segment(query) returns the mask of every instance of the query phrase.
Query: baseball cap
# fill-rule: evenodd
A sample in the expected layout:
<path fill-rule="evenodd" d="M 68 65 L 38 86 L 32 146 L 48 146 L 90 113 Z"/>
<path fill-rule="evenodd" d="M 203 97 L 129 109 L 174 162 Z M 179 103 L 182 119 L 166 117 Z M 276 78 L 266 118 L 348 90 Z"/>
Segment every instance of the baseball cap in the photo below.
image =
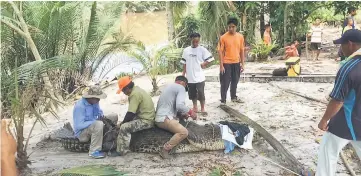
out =
<path fill-rule="evenodd" d="M 357 43 L 361 43 L 361 31 L 356 29 L 349 29 L 351 30 L 347 30 L 342 36 L 342 37 L 338 39 L 333 41 L 334 44 L 344 44 L 348 42 L 348 41 Z"/>
<path fill-rule="evenodd" d="M 118 86 L 119 88 L 117 92 L 115 93 L 120 94 L 124 87 L 125 87 L 130 83 L 132 82 L 131 78 L 129 76 L 125 76 L 120 78 L 119 78 L 118 82 Z"/>

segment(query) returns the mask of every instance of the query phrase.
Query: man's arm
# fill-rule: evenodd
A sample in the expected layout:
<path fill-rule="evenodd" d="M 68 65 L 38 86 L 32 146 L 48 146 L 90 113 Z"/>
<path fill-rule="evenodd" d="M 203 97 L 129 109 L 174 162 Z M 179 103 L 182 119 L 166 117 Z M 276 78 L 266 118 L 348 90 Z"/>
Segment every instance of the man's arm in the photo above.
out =
<path fill-rule="evenodd" d="M 338 111 L 342 108 L 344 100 L 347 96 L 349 94 L 350 88 L 351 83 L 352 85 L 352 80 L 350 79 L 349 74 L 346 70 L 350 69 L 348 68 L 350 67 L 342 67 L 338 72 L 336 77 L 335 84 L 335 85 L 330 95 L 332 99 L 329 103 L 326 110 L 324 115 L 321 120 L 318 126 L 320 129 L 325 131 L 328 129 L 327 122 L 328 121 L 335 116 Z"/>
<path fill-rule="evenodd" d="M 335 116 L 338 111 L 342 108 L 343 104 L 343 103 L 344 102 L 340 101 L 334 99 L 331 99 L 324 114 L 322 118 L 322 121 L 326 122 L 330 120 L 331 118 Z"/>
<path fill-rule="evenodd" d="M 182 65 L 183 63 L 183 70 L 182 75 L 185 76 L 186 72 L 186 50 L 188 49 L 184 49 L 182 54 L 182 58 L 180 62 L 181 62 Z"/>
<path fill-rule="evenodd" d="M 124 123 L 134 120 L 137 111 L 140 103 L 141 101 L 141 97 L 138 96 L 140 95 L 135 94 L 130 97 L 129 98 L 129 105 L 128 110 L 122 122 L 121 123 L 121 124 Z"/>
<path fill-rule="evenodd" d="M 186 63 L 185 65 L 184 63 L 183 68 L 182 76 L 185 76 L 186 74 Z"/>
<path fill-rule="evenodd" d="M 240 57 L 240 63 L 242 64 L 243 70 L 245 66 L 245 54 L 244 50 L 245 46 L 243 35 L 242 36 L 241 42 Z"/>
<path fill-rule="evenodd" d="M 16 166 L 15 155 L 17 148 L 17 144 L 14 137 L 11 133 L 7 128 L 8 124 L 7 124 L 6 120 L 2 119 L 1 122 L 2 123 L 1 130 L 1 175 L 6 176 L 16 176 L 17 174 L 17 170 Z"/>
<path fill-rule="evenodd" d="M 223 65 L 224 53 L 225 55 L 224 50 L 224 43 L 222 38 L 220 38 L 217 49 L 218 50 L 219 58 L 220 68 L 223 68 Z"/>
<path fill-rule="evenodd" d="M 74 126 L 76 128 L 79 130 L 80 130 L 84 129 L 90 126 L 95 120 L 86 121 L 85 118 L 85 109 L 79 107 L 75 107 L 73 112 Z"/>
<path fill-rule="evenodd" d="M 185 90 L 178 90 L 177 96 L 176 99 L 176 111 L 182 113 L 180 114 L 185 114 L 189 112 L 190 110 L 185 104 L 185 100 L 186 94 Z"/>
<path fill-rule="evenodd" d="M 203 63 L 201 64 L 202 68 L 205 68 L 207 65 L 208 64 L 214 60 L 214 58 L 210 52 L 205 48 L 203 48 L 203 56 L 202 60 L 203 58 Z"/>

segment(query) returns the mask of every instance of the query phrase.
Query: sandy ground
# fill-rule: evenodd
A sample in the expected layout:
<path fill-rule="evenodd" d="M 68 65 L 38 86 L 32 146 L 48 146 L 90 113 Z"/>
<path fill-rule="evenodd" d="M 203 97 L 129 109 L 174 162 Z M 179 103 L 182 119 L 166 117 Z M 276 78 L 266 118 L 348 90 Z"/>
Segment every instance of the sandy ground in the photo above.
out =
<path fill-rule="evenodd" d="M 32 163 L 31 168 L 34 175 L 50 175 L 64 168 L 93 164 L 106 164 L 113 165 L 119 170 L 136 175 L 183 175 L 188 172 L 197 175 L 209 175 L 212 169 L 219 167 L 229 171 L 239 171 L 244 175 L 254 176 L 275 175 L 286 175 L 286 171 L 267 161 L 264 157 L 270 158 L 275 162 L 282 162 L 275 151 L 261 138 L 256 138 L 253 143 L 254 150 L 248 151 L 236 151 L 230 154 L 225 154 L 221 151 L 176 154 L 172 160 L 162 160 L 158 155 L 135 153 L 131 153 L 123 157 L 111 158 L 96 160 L 90 158 L 84 153 L 72 153 L 64 150 L 58 143 L 52 142 L 44 143 L 39 141 L 52 131 L 58 129 L 66 122 L 72 122 L 72 110 L 73 102 L 58 111 L 58 120 L 49 114 L 45 114 L 47 121 L 47 126 L 36 125 L 30 140 L 29 147 L 30 159 Z M 239 96 L 247 103 L 241 104 L 235 104 L 229 103 L 228 105 L 247 115 L 261 125 L 273 135 L 302 163 L 314 169 L 316 166 L 318 145 L 317 140 L 321 138 L 322 132 L 318 130 L 317 125 L 325 109 L 325 105 L 308 101 L 303 98 L 288 94 L 268 84 L 241 82 L 238 87 Z M 216 122 L 222 120 L 234 120 L 219 108 L 219 82 L 206 82 L 206 88 L 207 109 L 209 114 L 206 120 L 197 120 L 198 123 Z M 333 60 L 336 54 L 334 48 L 331 52 L 327 50 L 320 55 L 321 61 L 312 61 L 302 58 L 301 63 L 305 73 L 335 74 L 339 65 Z M 272 82 L 276 85 L 294 90 L 312 97 L 325 100 L 334 85 L 326 83 Z M 101 101 L 100 105 L 105 113 L 117 113 L 121 121 L 127 111 L 126 97 L 123 95 L 116 95 L 116 85 L 112 85 L 103 90 L 108 94 L 108 98 Z M 271 73 L 273 69 L 285 66 L 283 61 L 273 61 L 265 63 L 248 63 L 245 73 Z M 150 92 L 151 88 L 149 79 L 144 76 L 135 80 L 135 84 Z M 161 76 L 160 85 L 161 89 L 168 83 L 172 82 L 177 74 Z M 348 175 L 340 159 L 337 168 L 338 175 L 343 176 Z M 214 66 L 206 70 L 206 75 L 213 76 L 218 74 L 218 67 Z M 354 169 L 361 175 L 361 169 L 355 160 L 350 160 Z M 25 135 L 29 132 L 33 119 L 28 119 L 25 128 Z M 156 105 L 158 97 L 152 97 Z M 191 108 L 191 101 L 187 100 L 187 105 Z"/>
<path fill-rule="evenodd" d="M 98 160 L 91 159 L 84 153 L 74 153 L 68 152 L 63 149 L 56 143 L 51 142 L 37 147 L 33 141 L 31 147 L 33 152 L 30 158 L 33 163 L 31 167 L 33 171 L 36 175 L 47 175 L 60 169 L 83 165 L 94 164 L 110 164 L 115 166 L 120 170 L 124 171 L 137 175 L 147 175 L 151 174 L 162 175 L 182 175 L 186 172 L 196 173 L 196 175 L 209 175 L 211 168 L 222 167 L 233 171 L 238 170 L 247 175 L 259 176 L 264 175 L 280 175 L 285 172 L 276 166 L 265 160 L 263 156 L 269 157 L 276 162 L 281 162 L 276 152 L 263 139 L 257 139 L 253 144 L 255 149 L 251 151 L 234 152 L 231 154 L 225 154 L 221 151 L 205 152 L 182 154 L 176 155 L 171 161 L 163 161 L 159 156 L 151 154 L 130 153 L 124 157 L 110 158 Z M 315 141 L 323 134 L 317 128 L 317 124 L 325 108 L 323 104 L 311 102 L 302 98 L 288 94 L 268 84 L 252 83 L 240 83 L 238 89 L 239 95 L 246 103 L 237 105 L 229 103 L 229 105 L 243 113 L 247 114 L 251 118 L 260 124 L 279 140 L 299 161 L 314 169 L 317 159 L 317 151 L 319 144 Z M 226 119 L 232 120 L 228 115 L 219 108 L 219 83 L 206 83 L 207 95 L 207 107 L 209 114 L 206 120 L 208 122 L 215 122 Z M 325 99 L 327 94 L 332 88 L 332 84 L 296 83 L 274 82 L 273 84 L 301 92 L 315 98 Z M 121 119 L 126 111 L 127 105 L 113 104 L 120 98 L 116 96 L 109 96 L 109 98 L 101 102 L 101 106 L 106 113 L 117 112 Z M 60 126 L 67 121 L 71 121 L 71 108 L 62 113 L 58 122 L 49 122 L 48 130 L 54 129 Z M 337 169 L 340 175 L 347 175 L 344 167 L 340 161 Z M 110 95 L 115 92 L 116 86 L 111 86 L 105 90 Z M 205 120 L 198 120 L 199 123 L 205 123 Z M 191 102 L 187 100 L 187 105 L 191 106 Z M 154 103 L 159 98 L 154 97 Z M 352 165 L 356 169 L 356 162 Z"/>

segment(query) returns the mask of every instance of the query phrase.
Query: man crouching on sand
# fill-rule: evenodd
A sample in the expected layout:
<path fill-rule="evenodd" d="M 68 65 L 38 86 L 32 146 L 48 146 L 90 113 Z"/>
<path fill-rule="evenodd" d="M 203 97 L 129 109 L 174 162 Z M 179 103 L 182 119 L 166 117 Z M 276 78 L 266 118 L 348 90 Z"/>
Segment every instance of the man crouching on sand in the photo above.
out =
<path fill-rule="evenodd" d="M 129 146 L 127 143 L 127 139 L 125 138 L 129 133 L 133 133 L 139 131 L 151 128 L 154 126 L 154 122 L 155 114 L 154 104 L 150 95 L 144 90 L 137 86 L 134 86 L 134 83 L 129 76 L 125 76 L 118 80 L 118 85 L 119 89 L 117 93 L 118 94 L 121 92 L 128 96 L 129 105 L 128 110 L 125 116 L 123 121 L 119 125 L 119 134 L 117 140 L 117 153 L 122 156 L 129 152 Z"/>
<path fill-rule="evenodd" d="M 83 95 L 82 99 L 78 100 L 75 105 L 73 110 L 73 114 L 74 132 L 76 136 L 80 142 L 86 142 L 91 140 L 89 151 L 89 156 L 95 158 L 105 158 L 105 153 L 101 152 L 102 148 L 103 136 L 103 129 L 104 123 L 100 120 L 103 118 L 107 118 L 111 120 L 116 125 L 118 118 L 117 114 L 113 114 L 104 116 L 103 111 L 100 109 L 99 104 L 100 99 L 104 99 L 108 96 L 102 92 L 101 88 L 97 85 L 94 86 L 90 87 L 88 91 Z"/>
<path fill-rule="evenodd" d="M 158 101 L 155 121 L 157 126 L 170 132 L 174 133 L 173 137 L 166 143 L 164 144 L 163 148 L 160 152 L 161 157 L 165 159 L 169 157 L 169 151 L 173 148 L 188 136 L 188 132 L 186 128 L 181 125 L 176 117 L 177 113 L 179 113 L 183 116 L 187 117 L 190 116 L 194 119 L 198 118 L 197 117 L 196 113 L 186 106 L 185 103 L 186 92 L 188 88 L 187 86 L 188 80 L 183 76 L 179 76 L 175 78 L 175 82 L 167 86 L 162 92 L 160 96 Z"/>

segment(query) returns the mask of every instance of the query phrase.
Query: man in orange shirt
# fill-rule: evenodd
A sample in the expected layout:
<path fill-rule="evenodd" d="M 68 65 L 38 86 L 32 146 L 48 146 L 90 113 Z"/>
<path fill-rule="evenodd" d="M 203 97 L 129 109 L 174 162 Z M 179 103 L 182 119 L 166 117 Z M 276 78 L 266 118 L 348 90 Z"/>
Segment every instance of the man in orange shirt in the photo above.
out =
<path fill-rule="evenodd" d="M 231 87 L 230 90 L 231 98 L 232 102 L 241 103 L 243 102 L 236 96 L 237 85 L 239 81 L 240 75 L 244 68 L 244 63 L 245 59 L 244 52 L 244 37 L 240 33 L 236 32 L 237 27 L 239 23 L 237 19 L 233 18 L 230 18 L 227 23 L 228 25 L 228 32 L 221 36 L 218 45 L 218 49 L 220 60 L 220 71 L 221 93 L 221 103 L 224 104 L 226 103 L 227 94 L 229 86 Z"/>
<path fill-rule="evenodd" d="M 265 24 L 265 31 L 263 36 L 264 40 L 264 43 L 269 46 L 272 44 L 271 41 L 271 27 L 268 23 L 266 26 Z"/>

